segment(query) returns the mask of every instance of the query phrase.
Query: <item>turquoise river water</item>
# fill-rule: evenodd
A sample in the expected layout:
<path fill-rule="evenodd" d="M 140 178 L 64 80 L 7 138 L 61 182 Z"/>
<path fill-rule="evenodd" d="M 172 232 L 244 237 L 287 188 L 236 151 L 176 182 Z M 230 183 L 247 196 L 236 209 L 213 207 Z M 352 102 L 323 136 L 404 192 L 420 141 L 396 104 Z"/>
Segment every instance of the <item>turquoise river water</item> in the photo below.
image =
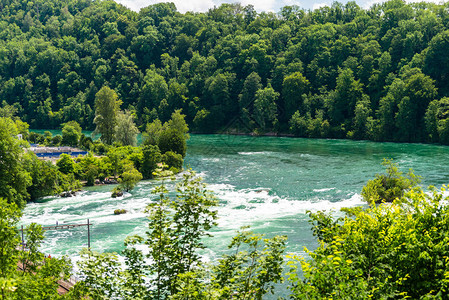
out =
<path fill-rule="evenodd" d="M 361 187 L 376 174 L 383 171 L 381 164 L 383 158 L 391 158 L 400 165 L 401 170 L 406 171 L 410 168 L 423 177 L 422 186 L 434 185 L 438 187 L 449 182 L 449 170 L 446 164 L 449 154 L 449 148 L 444 146 L 416 144 L 379 143 L 360 141 L 305 139 L 216 135 L 192 135 L 188 143 L 188 152 L 185 163 L 203 177 L 208 186 L 220 200 L 218 227 L 212 231 L 214 236 L 206 241 L 210 249 L 204 253 L 205 260 L 212 260 L 224 250 L 232 237 L 241 226 L 249 225 L 253 230 L 270 236 L 281 234 L 288 236 L 288 251 L 304 255 L 304 247 L 314 249 L 317 244 L 311 232 L 306 210 L 337 210 L 342 207 L 364 205 L 360 197 Z M 48 197 L 37 203 L 27 205 L 22 221 L 24 225 L 34 222 L 44 225 L 84 223 L 88 218 L 93 225 L 91 235 L 93 250 L 121 252 L 125 237 L 134 234 L 144 234 L 146 229 L 146 216 L 143 210 L 154 197 L 149 191 L 161 181 L 141 181 L 131 193 L 127 193 L 121 198 L 114 199 L 109 196 L 113 186 L 103 186 L 91 187 L 71 198 Z M 75 260 L 80 250 L 87 245 L 87 229 L 82 227 L 64 231 L 48 231 L 42 250 L 53 255 L 68 255 Z M 124 208 L 129 212 L 116 217 L 112 212 L 118 208 Z M 175 183 L 167 182 L 170 187 Z"/>

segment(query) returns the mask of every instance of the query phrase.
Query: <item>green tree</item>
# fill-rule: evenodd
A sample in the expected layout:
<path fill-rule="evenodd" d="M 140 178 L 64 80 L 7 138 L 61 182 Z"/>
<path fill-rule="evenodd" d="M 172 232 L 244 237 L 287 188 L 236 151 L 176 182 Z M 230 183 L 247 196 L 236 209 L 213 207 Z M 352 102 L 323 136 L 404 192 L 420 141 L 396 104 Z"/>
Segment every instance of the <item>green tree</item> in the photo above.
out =
<path fill-rule="evenodd" d="M 402 98 L 405 90 L 405 85 L 403 81 L 399 78 L 395 78 L 393 82 L 389 85 L 387 89 L 388 91 L 385 97 L 381 98 L 379 103 L 379 107 L 377 112 L 379 121 L 380 122 L 379 126 L 380 134 L 383 140 L 393 140 L 396 130 L 395 117 L 397 113 L 398 109 L 398 105 Z"/>
<path fill-rule="evenodd" d="M 24 155 L 23 165 L 25 169 L 31 176 L 31 184 L 27 189 L 30 196 L 30 200 L 34 201 L 42 197 L 53 195 L 63 192 L 78 190 L 81 186 L 80 182 L 74 178 L 74 164 L 71 158 L 67 154 L 68 158 L 64 159 L 64 163 L 60 164 L 63 159 L 58 160 L 59 165 L 55 165 L 49 161 L 40 160 L 33 152 L 29 152 Z M 71 170 L 70 172 L 66 174 L 60 171 L 60 169 Z"/>
<path fill-rule="evenodd" d="M 300 112 L 296 111 L 291 118 L 289 122 L 290 127 L 290 131 L 297 136 L 304 137 L 308 136 L 307 135 L 308 126 L 310 121 L 307 117 L 307 119 L 303 116 L 301 116 Z"/>
<path fill-rule="evenodd" d="M 18 108 L 14 106 L 7 104 L 7 102 L 3 100 L 2 107 L 0 107 L 0 117 L 11 118 L 12 118 L 17 114 L 18 110 Z"/>
<path fill-rule="evenodd" d="M 44 161 L 40 159 L 33 153 L 30 152 L 24 155 L 24 167 L 31 177 L 31 185 L 27 189 L 29 196 L 32 201 L 45 196 L 53 195 L 57 193 L 62 191 L 61 185 L 65 182 L 65 176 L 59 172 L 57 167 L 49 161 Z"/>
<path fill-rule="evenodd" d="M 439 120 L 438 116 L 439 112 L 439 101 L 437 100 L 433 100 L 429 105 L 426 111 L 425 118 L 426 132 L 428 136 L 429 141 L 434 142 L 440 141 L 439 140 L 439 135 L 438 130 Z"/>
<path fill-rule="evenodd" d="M 283 83 L 282 91 L 282 95 L 284 99 L 284 105 L 286 118 L 288 119 L 298 110 L 302 111 L 303 107 L 303 94 L 307 94 L 309 87 L 310 83 L 300 72 L 296 72 L 284 78 Z"/>
<path fill-rule="evenodd" d="M 130 288 L 134 286 L 129 277 L 121 271 L 121 266 L 116 253 L 99 253 L 85 248 L 80 253 L 82 260 L 77 263 L 85 276 L 83 282 L 75 286 L 75 287 L 81 294 L 86 295 L 94 299 L 109 299 L 113 298 L 132 299 L 129 297 L 126 298 L 124 294 L 126 291 L 125 287 Z M 108 274 L 108 276 L 103 276 L 103 274 Z M 135 294 L 136 298 L 139 294 Z"/>
<path fill-rule="evenodd" d="M 59 146 L 62 142 L 62 136 L 60 135 L 55 135 L 51 140 L 51 145 L 54 146 Z"/>
<path fill-rule="evenodd" d="M 449 97 L 444 97 L 439 100 L 435 100 L 430 103 L 427 110 L 425 115 L 426 129 L 429 135 L 430 140 L 435 142 L 439 142 L 443 144 L 449 144 L 449 106 Z"/>
<path fill-rule="evenodd" d="M 133 119 L 133 115 L 128 111 L 123 112 L 119 111 L 117 114 L 117 124 L 115 128 L 115 140 L 125 146 L 127 145 L 136 146 L 137 144 L 137 135 L 139 131 L 135 125 Z"/>
<path fill-rule="evenodd" d="M 153 70 L 148 69 L 144 79 L 143 87 L 142 87 L 138 105 L 140 111 L 142 112 L 144 107 L 158 107 L 160 103 L 163 99 L 167 99 L 168 91 L 168 86 L 163 76 L 159 75 Z"/>
<path fill-rule="evenodd" d="M 82 133 L 81 132 L 82 130 L 79 124 L 75 121 L 71 121 L 66 123 L 65 123 L 62 128 L 62 142 L 64 145 L 77 146 Z"/>
<path fill-rule="evenodd" d="M 122 101 L 118 99 L 118 96 L 115 91 L 104 85 L 98 92 L 95 96 L 95 117 L 94 122 L 96 126 L 95 132 L 101 133 L 101 139 L 104 143 L 108 144 L 112 144 L 114 138 L 115 128 L 117 124 L 117 113 L 119 110 Z"/>
<path fill-rule="evenodd" d="M 277 121 L 277 108 L 276 101 L 279 96 L 279 93 L 275 92 L 270 83 L 265 89 L 261 89 L 256 92 L 254 104 L 254 118 L 259 128 L 263 130 L 275 128 Z"/>
<path fill-rule="evenodd" d="M 359 100 L 356 104 L 354 113 L 353 136 L 351 136 L 355 139 L 363 139 L 367 138 L 369 133 L 370 123 L 372 123 L 371 110 L 371 104 L 367 95 L 363 95 L 363 98 Z"/>
<path fill-rule="evenodd" d="M 0 197 L 7 199 L 9 203 L 15 203 L 19 208 L 23 208 L 29 196 L 27 189 L 31 184 L 31 177 L 26 171 L 23 166 L 22 160 L 23 151 L 17 137 L 18 132 L 14 122 L 8 118 L 0 118 L 0 175 Z"/>
<path fill-rule="evenodd" d="M 164 129 L 173 129 L 179 132 L 185 136 L 183 137 L 187 140 L 190 138 L 188 133 L 189 129 L 189 128 L 185 120 L 185 115 L 181 113 L 181 110 L 176 110 L 171 114 L 171 119 L 167 121 L 164 125 Z"/>
<path fill-rule="evenodd" d="M 91 296 L 104 297 L 116 297 L 128 299 L 145 294 L 147 298 L 160 299 L 166 299 L 170 295 L 174 295 L 178 290 L 176 283 L 177 276 L 197 269 L 201 262 L 198 250 L 206 248 L 201 238 L 209 236 L 208 231 L 214 226 L 217 213 L 214 209 L 218 203 L 211 193 L 206 189 L 200 178 L 191 172 L 184 174 L 183 180 L 176 185 L 177 196 L 173 199 L 168 198 L 168 190 L 163 186 L 158 187 L 153 190 L 153 194 L 158 195 L 158 200 L 150 204 L 147 209 L 149 216 L 149 228 L 146 239 L 137 236 L 129 237 L 126 241 L 127 249 L 123 252 L 128 269 L 121 271 L 117 259 L 108 255 L 90 254 L 79 264 L 86 277 L 85 282 L 90 289 Z M 145 255 L 140 251 L 135 246 L 144 242 L 148 247 L 148 255 L 149 260 L 145 261 Z M 150 287 L 145 287 L 145 281 L 141 278 L 142 274 L 150 274 Z M 114 276 L 108 279 L 102 279 L 103 273 L 97 272 L 98 268 Z M 127 293 L 132 290 L 132 294 Z"/>
<path fill-rule="evenodd" d="M 217 264 L 210 266 L 206 266 L 195 272 L 180 275 L 178 281 L 179 291 L 171 298 L 176 299 L 188 299 L 193 295 L 197 295 L 196 299 L 261 299 L 268 293 L 275 294 L 275 284 L 283 282 L 283 269 L 284 253 L 286 242 L 286 236 L 276 236 L 270 239 L 260 234 L 255 234 L 247 230 L 242 230 L 234 237 L 228 247 L 230 254 L 224 255 L 218 259 Z"/>
<path fill-rule="evenodd" d="M 171 79 L 169 83 L 169 87 L 168 92 L 167 99 L 169 110 L 169 111 L 173 111 L 180 108 L 184 107 L 185 104 L 188 99 L 187 99 L 186 95 L 188 94 L 188 90 L 185 84 L 183 84 L 179 83 L 176 79 Z"/>
<path fill-rule="evenodd" d="M 29 124 L 25 122 L 18 118 L 14 118 L 14 122 L 16 126 L 18 133 L 22 135 L 22 139 L 28 139 L 29 135 Z"/>
<path fill-rule="evenodd" d="M 224 74 L 220 73 L 215 76 L 208 78 L 205 83 L 207 87 L 207 96 L 210 100 L 205 103 L 205 108 L 209 109 L 210 115 L 214 129 L 216 129 L 224 122 L 225 118 L 225 113 L 236 108 L 231 105 L 231 100 L 230 81 L 229 74 Z"/>
<path fill-rule="evenodd" d="M 50 143 L 52 139 L 52 133 L 49 131 L 44 131 L 44 135 L 45 139 L 44 143 L 47 145 L 50 144 Z"/>
<path fill-rule="evenodd" d="M 86 179 L 86 185 L 88 186 L 92 186 L 95 184 L 95 180 L 99 174 L 99 170 L 97 166 L 92 164 L 88 166 L 87 169 L 84 174 L 84 178 Z"/>
<path fill-rule="evenodd" d="M 65 174 L 69 174 L 74 172 L 74 162 L 70 155 L 64 153 L 60 155 L 60 159 L 56 162 L 56 165 L 61 172 Z"/>
<path fill-rule="evenodd" d="M 213 121 L 211 118 L 210 113 L 209 111 L 205 109 L 200 109 L 202 110 L 198 110 L 193 120 L 193 124 L 195 129 L 200 132 L 205 133 L 212 133 L 213 131 Z"/>
<path fill-rule="evenodd" d="M 357 80 L 355 80 L 352 70 L 348 69 L 342 70 L 337 78 L 335 91 L 328 104 L 330 116 L 332 121 L 334 125 L 339 125 L 353 118 L 357 101 L 365 97 L 363 90 L 363 85 Z"/>
<path fill-rule="evenodd" d="M 117 178 L 117 175 L 124 170 L 125 165 L 127 161 L 126 162 L 127 153 L 128 155 L 127 147 L 112 147 L 107 151 L 107 156 L 111 165 L 111 169 L 115 178 Z"/>
<path fill-rule="evenodd" d="M 119 181 L 120 185 L 120 188 L 127 192 L 131 191 L 135 186 L 143 177 L 141 173 L 132 166 L 129 166 L 121 175 L 121 177 Z"/>
<path fill-rule="evenodd" d="M 206 248 L 201 239 L 209 235 L 208 231 L 216 224 L 217 213 L 214 209 L 217 205 L 217 201 L 213 195 L 207 190 L 202 182 L 200 177 L 196 177 L 194 173 L 190 172 L 185 174 L 183 179 L 176 187 L 177 195 L 175 201 L 168 201 L 166 194 L 167 190 L 161 189 L 153 192 L 160 195 L 160 201 L 149 205 L 148 210 L 150 214 L 150 220 L 149 227 L 154 229 L 149 235 L 146 243 L 149 245 L 150 251 L 148 256 L 156 262 L 150 267 L 156 275 L 155 285 L 158 291 L 158 295 L 164 295 L 164 293 L 173 294 L 177 292 L 176 279 L 178 275 L 194 270 L 200 263 L 200 257 L 197 250 Z M 174 213 L 169 213 L 160 219 L 160 212 L 169 208 Z M 164 240 L 169 241 L 173 248 L 161 247 Z M 163 223 L 169 224 L 169 226 L 161 227 Z"/>
<path fill-rule="evenodd" d="M 186 151 L 186 140 L 190 138 L 188 132 L 189 128 L 185 120 L 185 115 L 181 114 L 181 110 L 177 110 L 172 113 L 171 119 L 166 122 L 162 125 L 159 119 L 157 119 L 148 125 L 144 134 L 144 145 L 157 145 L 162 153 L 169 151 L 175 152 L 185 157 Z"/>
<path fill-rule="evenodd" d="M 398 111 L 395 117 L 396 121 L 398 140 L 405 141 L 416 141 L 422 139 L 420 135 L 425 131 L 425 121 L 424 116 L 430 102 L 433 100 L 437 93 L 433 80 L 429 77 L 425 75 L 418 69 L 410 69 L 403 77 L 405 85 L 405 94 L 398 105 Z"/>
<path fill-rule="evenodd" d="M 245 79 L 241 93 L 239 96 L 239 102 L 240 110 L 246 109 L 250 112 L 252 112 L 252 109 L 256 94 L 257 91 L 262 88 L 261 79 L 259 75 L 255 72 L 253 72 Z"/>
<path fill-rule="evenodd" d="M 439 88 L 444 90 L 446 94 L 448 90 L 444 83 L 448 76 L 449 72 L 448 66 L 449 60 L 446 50 L 449 45 L 449 31 L 445 30 L 440 32 L 432 38 L 429 44 L 425 55 L 424 62 L 424 71 L 437 81 Z"/>
<path fill-rule="evenodd" d="M 142 159 L 140 171 L 143 176 L 144 179 L 148 179 L 153 178 L 153 173 L 156 169 L 161 161 L 161 153 L 157 145 L 145 145 L 142 149 Z"/>
<path fill-rule="evenodd" d="M 161 120 L 157 119 L 153 121 L 153 122 L 146 125 L 146 129 L 144 133 L 143 134 L 144 139 L 143 143 L 146 145 L 157 145 L 159 138 L 160 135 L 162 131 L 162 125 Z"/>
<path fill-rule="evenodd" d="M 178 154 L 171 151 L 166 151 L 162 156 L 162 162 L 168 166 L 170 168 L 175 168 L 178 172 L 181 170 L 182 170 L 183 163 L 183 159 L 181 154 Z"/>
<path fill-rule="evenodd" d="M 0 235 L 1 237 L 0 242 L 2 251 L 0 251 L 0 272 L 3 280 L 8 280 L 9 276 L 9 284 L 16 285 L 11 275 L 17 268 L 17 260 L 18 252 L 16 248 L 20 243 L 20 241 L 16 225 L 17 225 L 21 216 L 21 212 L 15 203 L 10 204 L 4 199 L 0 197 Z M 2 297 L 4 300 L 5 296 L 4 285 L 2 285 Z M 10 287 L 9 290 L 11 292 L 15 290 Z"/>
<path fill-rule="evenodd" d="M 186 150 L 187 148 L 185 136 L 178 130 L 169 128 L 163 131 L 159 137 L 158 146 L 162 154 L 169 151 L 180 154 L 184 158 L 186 154 Z"/>

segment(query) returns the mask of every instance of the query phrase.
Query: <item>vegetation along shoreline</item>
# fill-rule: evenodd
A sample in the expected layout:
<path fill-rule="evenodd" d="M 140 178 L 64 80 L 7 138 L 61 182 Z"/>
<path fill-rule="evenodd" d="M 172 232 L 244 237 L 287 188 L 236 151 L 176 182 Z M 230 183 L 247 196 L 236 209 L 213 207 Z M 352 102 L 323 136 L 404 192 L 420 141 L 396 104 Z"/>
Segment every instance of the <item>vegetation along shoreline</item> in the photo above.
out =
<path fill-rule="evenodd" d="M 424 189 L 412 170 L 404 174 L 393 160 L 384 159 L 385 172 L 368 181 L 361 191 L 362 205 L 343 209 L 336 214 L 319 211 L 307 212 L 318 247 L 287 254 L 287 237 L 283 235 L 265 235 L 243 226 L 229 241 L 226 248 L 208 264 L 200 257 L 218 225 L 218 209 L 222 204 L 193 170 L 183 170 L 189 132 L 204 134 L 220 133 L 240 135 L 365 140 L 388 142 L 449 144 L 449 3 L 387 1 L 363 8 L 352 0 L 344 4 L 337 2 L 310 11 L 295 5 L 284 6 L 277 12 L 257 12 L 253 5 L 223 3 L 204 12 L 178 12 L 174 3 L 159 3 L 147 6 L 136 12 L 112 0 L 0 0 L 0 299 L 173 299 L 244 299 L 259 300 L 277 296 L 277 287 L 283 283 L 290 299 L 447 299 L 449 292 L 449 208 L 446 187 Z M 63 295 L 58 293 L 58 281 L 69 278 L 74 269 L 68 258 L 47 256 L 41 252 L 46 230 L 35 222 L 18 230 L 26 203 L 51 195 L 71 196 L 85 184 L 89 186 L 104 182 L 116 182 L 109 201 L 133 190 L 139 180 L 170 177 L 179 174 L 170 191 L 165 180 L 147 196 L 145 233 L 125 237 L 120 260 L 117 253 L 98 253 L 89 246 L 81 252 L 77 263 L 81 279 Z M 52 161 L 40 159 L 33 151 L 25 151 L 32 144 L 59 147 L 69 146 L 83 151 L 62 153 Z M 117 207 L 112 215 L 114 222 L 130 215 L 125 208 Z M 29 128 L 62 129 L 60 134 L 30 132 Z M 98 140 L 83 134 L 83 129 L 101 135 Z M 270 190 L 259 189 L 255 193 L 264 197 Z M 137 134 L 143 134 L 143 143 L 137 146 Z M 289 157 L 283 163 L 298 162 Z"/>

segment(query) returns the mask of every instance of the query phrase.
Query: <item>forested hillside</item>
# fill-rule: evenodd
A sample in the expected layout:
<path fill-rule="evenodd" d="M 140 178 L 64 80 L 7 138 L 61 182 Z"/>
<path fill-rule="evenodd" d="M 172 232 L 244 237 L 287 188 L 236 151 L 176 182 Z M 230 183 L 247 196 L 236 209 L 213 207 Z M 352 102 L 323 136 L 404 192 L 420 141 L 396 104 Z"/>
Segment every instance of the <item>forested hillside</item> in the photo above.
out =
<path fill-rule="evenodd" d="M 278 13 L 257 13 L 251 5 L 225 4 L 206 13 L 179 13 L 173 4 L 168 3 L 152 5 L 136 13 L 112 1 L 70 0 L 1 0 L 0 5 L 0 115 L 16 114 L 35 128 L 60 128 L 61 124 L 71 120 L 79 122 L 83 128 L 93 129 L 95 94 L 105 85 L 116 91 L 123 102 L 121 108 L 133 112 L 141 129 L 158 117 L 164 123 L 175 109 L 182 109 L 191 128 L 197 132 L 291 132 L 298 136 L 367 139 L 382 141 L 431 142 L 449 143 L 449 4 L 410 3 L 394 0 L 364 10 L 352 2 L 343 5 L 338 3 L 312 11 L 306 11 L 294 6 L 286 6 Z"/>

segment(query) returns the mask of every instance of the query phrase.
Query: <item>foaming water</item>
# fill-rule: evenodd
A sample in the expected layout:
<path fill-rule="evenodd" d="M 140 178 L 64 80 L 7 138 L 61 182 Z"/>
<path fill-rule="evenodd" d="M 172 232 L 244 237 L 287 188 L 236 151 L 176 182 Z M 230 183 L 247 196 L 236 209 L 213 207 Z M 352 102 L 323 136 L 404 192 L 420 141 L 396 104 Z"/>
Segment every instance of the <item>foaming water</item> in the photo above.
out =
<path fill-rule="evenodd" d="M 367 180 L 383 170 L 381 163 L 384 158 L 392 158 L 399 163 L 402 170 L 415 169 L 415 173 L 423 176 L 423 186 L 431 184 L 438 186 L 449 182 L 449 175 L 445 166 L 440 163 L 448 158 L 448 147 L 428 145 L 360 142 L 337 140 L 322 140 L 214 135 L 193 135 L 188 142 L 188 153 L 185 165 L 194 169 L 204 180 L 219 199 L 218 216 L 218 227 L 212 230 L 213 237 L 205 242 L 210 248 L 203 253 L 205 260 L 211 260 L 224 251 L 231 238 L 241 226 L 250 226 L 255 232 L 273 236 L 279 234 L 287 235 L 289 239 L 287 251 L 303 255 L 303 248 L 314 249 L 317 245 L 310 228 L 306 211 L 324 210 L 337 212 L 340 208 L 364 205 L 360 196 L 361 189 Z M 92 246 L 94 250 L 120 252 L 123 248 L 123 241 L 128 235 L 139 234 L 144 235 L 147 228 L 145 207 L 156 198 L 150 191 L 161 181 L 141 181 L 132 192 L 115 199 L 110 197 L 113 186 L 91 187 L 71 198 L 50 197 L 26 207 L 22 221 L 24 225 L 34 222 L 44 225 L 86 223 L 88 218 L 92 225 Z M 42 251 L 56 255 L 68 255 L 76 260 L 80 250 L 87 245 L 87 230 L 83 227 L 68 230 L 47 232 Z M 126 209 L 126 214 L 114 215 L 114 209 Z M 166 181 L 168 188 L 173 191 L 175 182 Z"/>
<path fill-rule="evenodd" d="M 344 207 L 348 207 L 365 204 L 361 200 L 360 195 L 355 194 L 344 200 L 335 202 L 318 198 L 300 201 L 293 199 L 282 198 L 271 192 L 270 188 L 239 189 L 229 184 L 216 184 L 208 186 L 217 196 L 221 200 L 222 206 L 219 211 L 219 227 L 238 230 L 241 226 L 252 226 L 253 228 L 266 227 L 267 221 L 271 221 L 287 217 L 304 215 L 307 211 L 330 210 L 336 210 Z"/>
<path fill-rule="evenodd" d="M 259 152 L 255 151 L 257 152 L 238 152 L 239 155 L 270 155 L 275 153 L 268 151 L 257 151 Z"/>

